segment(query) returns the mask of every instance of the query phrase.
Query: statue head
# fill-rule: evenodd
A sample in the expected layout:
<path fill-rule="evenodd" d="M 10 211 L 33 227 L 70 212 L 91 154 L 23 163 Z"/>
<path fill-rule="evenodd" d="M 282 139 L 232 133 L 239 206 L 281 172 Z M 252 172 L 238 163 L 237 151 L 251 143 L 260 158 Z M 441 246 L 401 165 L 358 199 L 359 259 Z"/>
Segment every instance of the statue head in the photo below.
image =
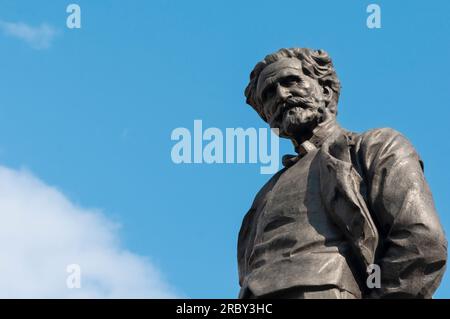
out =
<path fill-rule="evenodd" d="M 328 54 L 322 50 L 315 50 L 304 48 L 292 48 L 290 49 L 282 49 L 267 56 L 255 66 L 250 76 L 250 82 L 245 91 L 247 101 L 272 128 L 279 128 L 279 136 L 295 139 L 310 132 L 320 123 L 336 117 L 340 88 L 340 84 L 333 66 L 332 61 Z"/>

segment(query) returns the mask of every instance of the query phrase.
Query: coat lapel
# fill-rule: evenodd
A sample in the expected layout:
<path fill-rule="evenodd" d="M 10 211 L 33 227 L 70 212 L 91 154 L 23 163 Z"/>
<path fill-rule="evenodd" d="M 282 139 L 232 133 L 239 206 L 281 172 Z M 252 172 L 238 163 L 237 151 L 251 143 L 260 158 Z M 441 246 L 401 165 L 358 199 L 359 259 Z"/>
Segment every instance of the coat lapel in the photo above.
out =
<path fill-rule="evenodd" d="M 351 163 L 350 148 L 347 133 L 341 129 L 337 129 L 335 133 L 323 144 L 319 152 L 320 156 L 320 180 L 322 199 L 331 219 L 340 227 L 351 244 L 364 268 L 365 274 L 369 265 L 374 263 L 375 253 L 378 242 L 378 233 L 365 201 L 361 193 L 361 185 L 362 179 Z"/>

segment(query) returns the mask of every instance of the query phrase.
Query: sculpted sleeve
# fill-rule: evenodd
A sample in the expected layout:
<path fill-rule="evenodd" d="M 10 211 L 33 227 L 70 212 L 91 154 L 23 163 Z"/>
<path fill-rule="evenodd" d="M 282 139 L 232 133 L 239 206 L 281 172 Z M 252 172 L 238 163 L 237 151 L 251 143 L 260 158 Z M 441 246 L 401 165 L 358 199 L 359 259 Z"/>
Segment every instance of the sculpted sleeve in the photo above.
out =
<path fill-rule="evenodd" d="M 423 169 L 418 155 L 408 140 L 399 133 L 391 129 L 378 129 L 364 133 L 361 137 L 358 152 L 359 161 L 362 165 L 362 171 L 365 176 L 367 197 L 372 215 L 379 231 L 380 243 L 376 255 L 376 263 L 381 267 L 381 288 L 372 290 L 371 296 L 375 298 L 430 298 L 439 285 L 445 269 L 447 256 L 447 244 L 443 230 L 436 212 L 431 193 L 424 176 Z"/>

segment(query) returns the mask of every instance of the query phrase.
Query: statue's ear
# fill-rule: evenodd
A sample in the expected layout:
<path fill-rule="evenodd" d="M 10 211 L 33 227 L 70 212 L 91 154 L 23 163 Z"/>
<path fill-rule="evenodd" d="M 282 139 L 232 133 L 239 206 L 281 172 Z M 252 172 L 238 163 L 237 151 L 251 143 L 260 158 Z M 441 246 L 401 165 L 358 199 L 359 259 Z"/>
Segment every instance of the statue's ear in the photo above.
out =
<path fill-rule="evenodd" d="M 335 93 L 330 87 L 325 85 L 324 87 L 323 85 L 323 95 L 325 103 L 326 110 L 335 116 L 337 115 L 337 111 L 336 104 L 334 100 L 334 95 Z"/>
<path fill-rule="evenodd" d="M 323 92 L 325 101 L 327 106 L 332 101 L 334 92 L 333 91 L 330 87 L 326 86 L 323 86 Z"/>

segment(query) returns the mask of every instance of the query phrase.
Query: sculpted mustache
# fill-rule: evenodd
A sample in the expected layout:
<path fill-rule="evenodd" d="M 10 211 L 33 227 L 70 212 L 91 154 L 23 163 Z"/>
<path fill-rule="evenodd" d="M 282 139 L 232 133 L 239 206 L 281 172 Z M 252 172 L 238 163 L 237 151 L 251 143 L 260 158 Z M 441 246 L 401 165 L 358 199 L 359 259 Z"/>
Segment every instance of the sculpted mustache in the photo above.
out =
<path fill-rule="evenodd" d="M 300 107 L 304 109 L 314 105 L 314 100 L 310 97 L 306 98 L 298 97 L 292 97 L 283 102 L 279 104 L 275 112 L 272 116 L 270 120 L 269 124 L 271 124 L 276 121 L 281 121 L 282 117 L 283 114 L 288 110 L 295 107 Z"/>
<path fill-rule="evenodd" d="M 307 98 L 297 97 L 294 97 L 287 99 L 285 102 L 280 105 L 284 111 L 294 107 L 300 107 L 304 108 L 307 107 L 312 106 L 314 105 L 314 101 L 313 98 L 309 97 Z"/>

